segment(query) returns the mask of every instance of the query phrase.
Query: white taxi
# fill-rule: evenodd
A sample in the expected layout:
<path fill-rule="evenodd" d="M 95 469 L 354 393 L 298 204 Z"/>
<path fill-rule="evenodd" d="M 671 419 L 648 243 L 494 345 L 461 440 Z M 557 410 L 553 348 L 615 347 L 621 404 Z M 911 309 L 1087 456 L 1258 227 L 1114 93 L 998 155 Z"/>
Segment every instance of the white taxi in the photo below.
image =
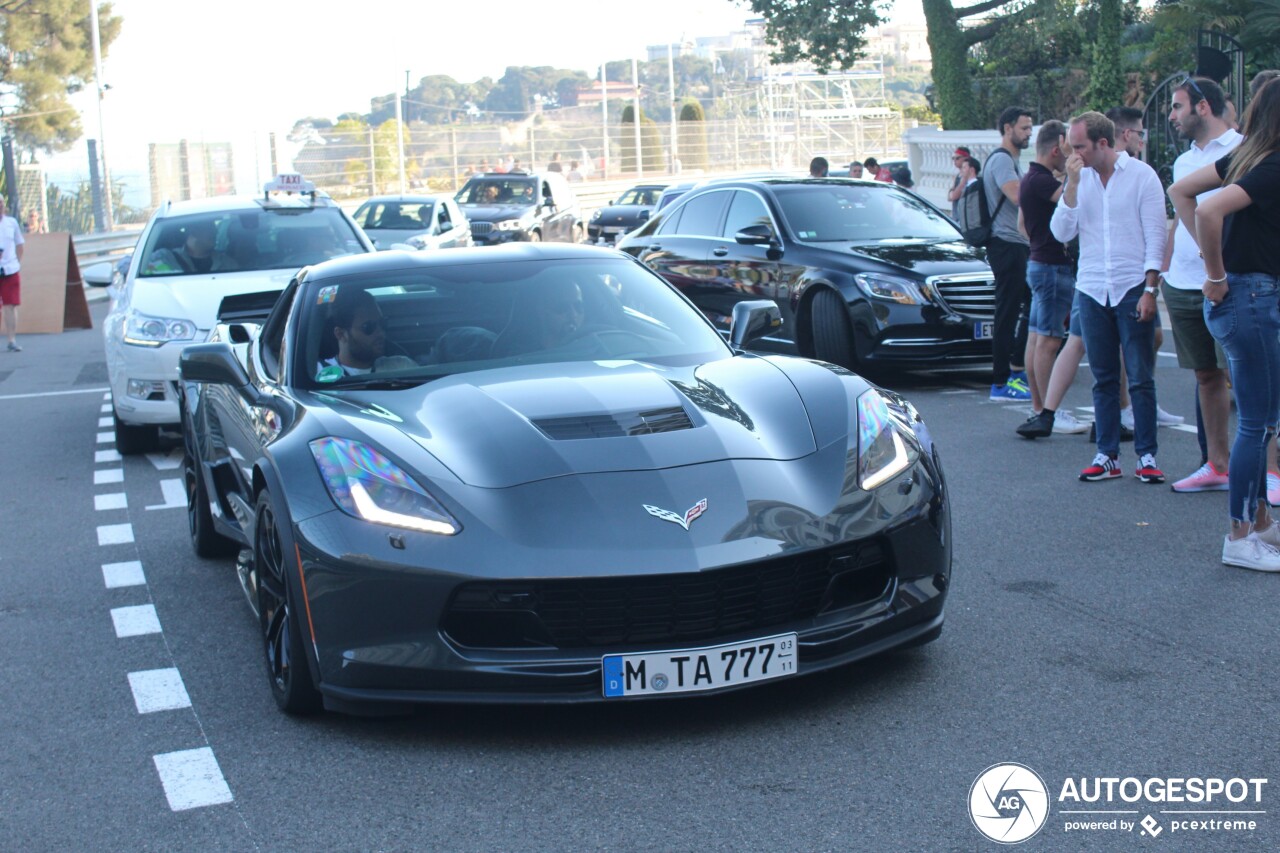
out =
<path fill-rule="evenodd" d="M 266 184 L 260 197 L 227 196 L 162 204 L 144 228 L 123 280 L 113 292 L 113 301 L 104 324 L 105 353 L 112 396 L 116 446 L 121 454 L 143 453 L 156 447 L 159 427 L 177 429 L 180 421 L 177 392 L 179 354 L 187 344 L 203 341 L 214 325 L 220 302 L 227 296 L 283 289 L 299 268 L 339 256 L 375 251 L 372 242 L 344 211 L 298 174 L 282 174 Z"/>

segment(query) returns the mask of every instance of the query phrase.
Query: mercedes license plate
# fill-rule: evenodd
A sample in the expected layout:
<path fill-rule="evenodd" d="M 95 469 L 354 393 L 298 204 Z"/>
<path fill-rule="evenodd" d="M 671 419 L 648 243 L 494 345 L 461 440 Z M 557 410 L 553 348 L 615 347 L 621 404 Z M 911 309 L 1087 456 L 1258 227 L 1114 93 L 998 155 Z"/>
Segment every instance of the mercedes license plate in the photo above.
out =
<path fill-rule="evenodd" d="M 733 643 L 711 647 L 626 655 L 608 655 L 603 657 L 603 695 L 607 698 L 686 692 L 700 692 L 792 675 L 797 672 L 796 633 L 790 633 L 741 643 Z"/>
<path fill-rule="evenodd" d="M 974 326 L 974 340 L 989 340 L 993 338 L 993 321 L 975 321 Z"/>

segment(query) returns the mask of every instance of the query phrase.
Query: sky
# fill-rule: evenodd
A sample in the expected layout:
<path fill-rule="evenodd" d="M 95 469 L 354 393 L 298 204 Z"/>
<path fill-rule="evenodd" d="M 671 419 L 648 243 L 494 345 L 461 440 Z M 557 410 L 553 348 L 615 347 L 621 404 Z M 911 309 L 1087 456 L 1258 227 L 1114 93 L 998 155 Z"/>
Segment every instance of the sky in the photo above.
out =
<path fill-rule="evenodd" d="M 370 97 L 404 88 L 406 69 L 414 86 L 423 75 L 446 74 L 461 82 L 500 77 L 509 65 L 548 65 L 594 72 L 602 59 L 645 58 L 647 45 L 737 31 L 751 15 L 749 7 L 726 0 L 643 0 L 638 4 L 594 4 L 577 0 L 493 0 L 474 2 L 443 0 L 368 0 L 358 3 L 323 0 L 225 0 L 199 5 L 181 0 L 112 0 L 115 13 L 123 17 L 122 30 L 103 62 L 103 81 L 111 87 L 102 102 L 102 136 L 113 172 L 146 169 L 147 143 L 182 139 L 236 142 L 245 136 L 287 131 L 295 119 L 306 116 L 336 117 L 345 111 L 368 112 Z M 86 138 L 99 136 L 98 115 L 91 90 L 72 100 L 81 113 Z M 50 171 L 88 171 L 84 139 L 72 151 L 49 161 Z M 898 0 L 896 20 L 921 19 L 918 0 Z"/>

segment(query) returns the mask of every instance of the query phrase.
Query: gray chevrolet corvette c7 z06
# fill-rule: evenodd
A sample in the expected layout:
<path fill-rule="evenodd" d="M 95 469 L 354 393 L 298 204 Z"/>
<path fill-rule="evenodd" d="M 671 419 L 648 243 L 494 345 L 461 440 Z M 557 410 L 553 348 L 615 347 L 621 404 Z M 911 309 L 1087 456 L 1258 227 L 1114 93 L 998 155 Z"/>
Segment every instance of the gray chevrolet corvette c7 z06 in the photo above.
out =
<path fill-rule="evenodd" d="M 210 341 L 184 349 L 181 382 L 190 537 L 197 554 L 239 554 L 238 575 L 258 619 L 271 690 L 284 712 L 392 710 L 421 702 L 624 702 L 722 692 L 812 673 L 939 636 L 951 567 L 950 508 L 939 458 L 926 425 L 910 403 L 839 366 L 815 360 L 748 353 L 744 347 L 782 322 L 772 301 L 740 302 L 728 342 L 676 289 L 623 252 L 591 247 L 524 244 L 440 253 L 384 252 L 304 268 L 282 293 L 226 299 Z"/>

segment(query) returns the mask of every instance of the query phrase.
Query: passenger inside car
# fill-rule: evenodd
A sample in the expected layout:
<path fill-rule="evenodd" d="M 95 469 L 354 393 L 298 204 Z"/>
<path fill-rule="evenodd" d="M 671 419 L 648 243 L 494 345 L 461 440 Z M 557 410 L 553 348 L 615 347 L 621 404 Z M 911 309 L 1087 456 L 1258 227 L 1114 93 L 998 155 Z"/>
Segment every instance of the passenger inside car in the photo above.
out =
<path fill-rule="evenodd" d="M 326 335 L 322 335 L 320 357 L 316 372 L 316 380 L 320 382 L 333 382 L 344 377 L 417 367 L 416 362 L 405 356 L 386 356 L 387 340 L 385 321 L 374 296 L 361 288 L 338 286 L 325 316 Z"/>

